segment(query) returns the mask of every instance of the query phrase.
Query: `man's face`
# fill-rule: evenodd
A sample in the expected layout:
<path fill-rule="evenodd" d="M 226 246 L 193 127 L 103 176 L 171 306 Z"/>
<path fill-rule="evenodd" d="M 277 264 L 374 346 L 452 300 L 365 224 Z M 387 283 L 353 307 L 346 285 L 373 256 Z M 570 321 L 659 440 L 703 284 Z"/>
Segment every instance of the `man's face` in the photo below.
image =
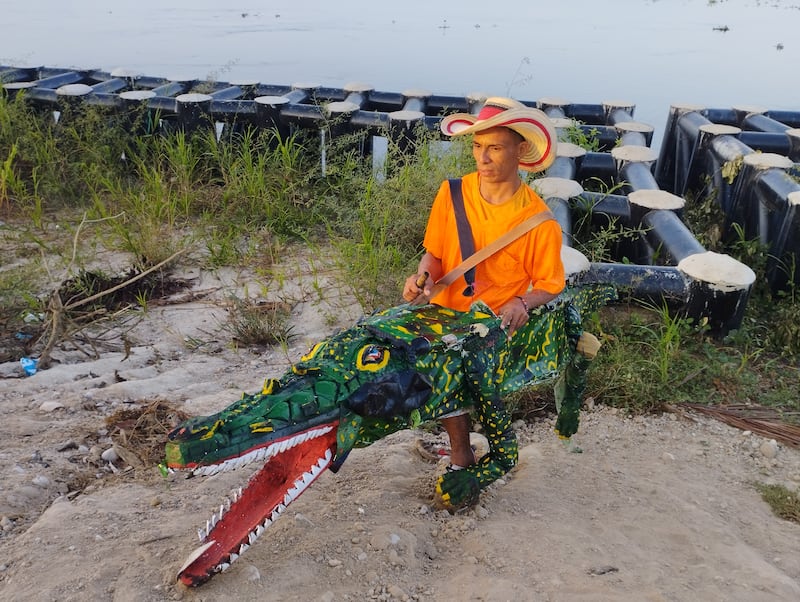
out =
<path fill-rule="evenodd" d="M 510 181 L 517 181 L 519 161 L 526 148 L 527 142 L 510 129 L 503 127 L 496 127 L 473 134 L 472 150 L 477 169 L 483 181 L 495 183 Z"/>

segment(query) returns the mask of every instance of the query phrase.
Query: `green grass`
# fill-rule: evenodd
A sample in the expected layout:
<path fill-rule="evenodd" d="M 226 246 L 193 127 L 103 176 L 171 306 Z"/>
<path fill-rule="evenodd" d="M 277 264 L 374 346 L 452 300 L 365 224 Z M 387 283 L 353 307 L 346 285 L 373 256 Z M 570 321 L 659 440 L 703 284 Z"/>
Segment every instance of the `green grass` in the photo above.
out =
<path fill-rule="evenodd" d="M 800 496 L 795 492 L 788 490 L 785 486 L 777 485 L 758 484 L 756 488 L 762 496 L 764 500 L 770 507 L 776 516 L 795 523 L 800 523 Z"/>

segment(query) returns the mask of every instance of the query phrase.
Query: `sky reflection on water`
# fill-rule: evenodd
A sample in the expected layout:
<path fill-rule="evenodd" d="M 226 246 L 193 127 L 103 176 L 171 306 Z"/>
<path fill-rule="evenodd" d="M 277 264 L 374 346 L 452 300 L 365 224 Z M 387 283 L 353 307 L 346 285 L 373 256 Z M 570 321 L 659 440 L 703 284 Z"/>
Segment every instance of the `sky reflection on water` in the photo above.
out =
<path fill-rule="evenodd" d="M 226 81 L 246 79 L 275 84 L 310 83 L 336 87 L 358 80 L 385 91 L 424 89 L 439 94 L 464 95 L 473 92 L 508 95 L 528 101 L 551 96 L 582 104 L 621 100 L 636 104 L 635 117 L 659 130 L 664 128 L 670 104 L 687 103 L 718 107 L 747 104 L 773 109 L 800 109 L 800 80 L 796 74 L 800 58 L 800 5 L 796 1 L 720 0 L 619 0 L 603 3 L 592 0 L 561 0 L 556 3 L 463 0 L 435 2 L 412 0 L 390 7 L 372 0 L 245 2 L 238 0 L 105 1 L 73 0 L 68 3 L 45 0 L 23 3 L 3 0 L 3 34 L 0 44 L 0 64 L 111 69 L 124 66 L 156 76 L 210 78 Z"/>

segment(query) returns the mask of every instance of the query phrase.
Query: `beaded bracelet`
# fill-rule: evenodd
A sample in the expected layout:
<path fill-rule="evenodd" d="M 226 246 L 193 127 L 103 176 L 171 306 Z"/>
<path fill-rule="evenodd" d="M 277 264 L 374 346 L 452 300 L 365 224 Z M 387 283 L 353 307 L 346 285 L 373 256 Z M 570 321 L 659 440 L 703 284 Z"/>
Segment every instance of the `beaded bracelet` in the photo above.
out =
<path fill-rule="evenodd" d="M 516 298 L 520 300 L 523 306 L 526 313 L 529 313 L 529 308 L 527 303 L 525 300 L 522 296 L 516 296 Z"/>

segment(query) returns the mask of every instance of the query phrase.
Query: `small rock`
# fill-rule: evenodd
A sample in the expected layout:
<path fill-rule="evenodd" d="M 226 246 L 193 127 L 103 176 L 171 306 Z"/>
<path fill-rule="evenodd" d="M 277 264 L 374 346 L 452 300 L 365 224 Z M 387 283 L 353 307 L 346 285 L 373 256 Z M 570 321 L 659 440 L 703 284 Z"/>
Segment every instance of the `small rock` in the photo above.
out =
<path fill-rule="evenodd" d="M 260 573 L 257 567 L 251 564 L 244 566 L 243 571 L 244 575 L 247 581 L 255 582 L 261 579 Z"/>
<path fill-rule="evenodd" d="M 41 410 L 48 413 L 52 412 L 56 410 L 64 408 L 63 404 L 56 401 L 46 401 L 41 404 L 39 408 Z"/>
<path fill-rule="evenodd" d="M 586 572 L 591 575 L 603 575 L 611 573 L 615 573 L 620 570 L 616 567 L 608 565 L 602 565 L 604 566 L 592 567 Z"/>
<path fill-rule="evenodd" d="M 400 587 L 396 585 L 392 584 L 387 587 L 387 592 L 394 598 L 400 600 L 408 600 L 408 594 Z"/>
<path fill-rule="evenodd" d="M 111 462 L 115 462 L 119 460 L 119 456 L 115 449 L 112 447 L 107 449 L 101 453 L 101 457 L 104 461 Z"/>
<path fill-rule="evenodd" d="M 773 459 L 777 457 L 778 451 L 778 446 L 777 442 L 773 438 L 773 440 L 763 442 L 759 448 L 760 453 L 767 459 Z"/>
<path fill-rule="evenodd" d="M 332 558 L 328 560 L 328 565 L 333 568 L 338 567 L 342 565 L 342 560 Z"/>
<path fill-rule="evenodd" d="M 675 461 L 675 457 L 672 453 L 666 452 L 665 451 L 662 455 L 662 460 L 667 461 Z"/>
<path fill-rule="evenodd" d="M 49 478 L 43 475 L 37 475 L 32 481 L 34 485 L 39 487 L 46 488 L 50 486 L 51 482 Z"/>

